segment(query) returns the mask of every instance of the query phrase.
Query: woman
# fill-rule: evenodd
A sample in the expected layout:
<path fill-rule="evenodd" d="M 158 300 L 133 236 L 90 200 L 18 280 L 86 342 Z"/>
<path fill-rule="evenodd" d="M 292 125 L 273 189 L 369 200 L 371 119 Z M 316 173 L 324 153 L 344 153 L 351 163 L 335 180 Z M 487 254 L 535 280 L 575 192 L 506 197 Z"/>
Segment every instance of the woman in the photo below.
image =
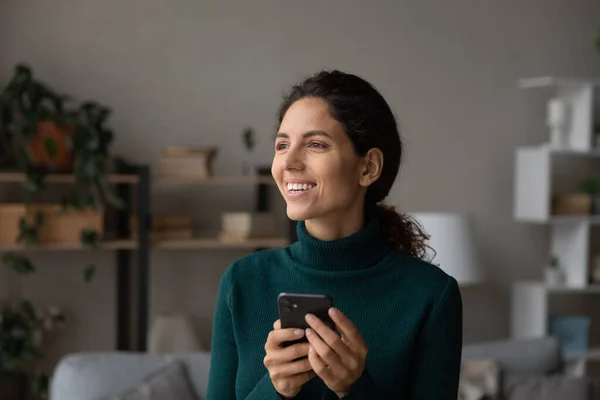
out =
<path fill-rule="evenodd" d="M 401 161 L 402 145 L 394 116 L 385 100 L 370 83 L 354 75 L 334 71 L 318 73 L 294 87 L 281 106 L 271 173 L 286 201 L 288 217 L 297 222 L 298 241 L 287 248 L 259 252 L 234 262 L 222 277 L 214 319 L 211 368 L 208 389 L 208 400 L 227 399 L 266 400 L 285 398 L 306 399 L 373 399 L 456 400 L 462 345 L 462 302 L 456 280 L 424 260 L 427 236 L 407 217 L 382 204 L 396 178 Z M 311 328 L 306 330 L 280 329 L 276 300 L 280 292 L 323 293 L 331 295 L 336 307 L 328 310 L 337 330 L 330 329 L 316 317 L 307 315 L 306 319 Z M 281 343 L 305 336 L 309 341 L 282 348 Z"/>

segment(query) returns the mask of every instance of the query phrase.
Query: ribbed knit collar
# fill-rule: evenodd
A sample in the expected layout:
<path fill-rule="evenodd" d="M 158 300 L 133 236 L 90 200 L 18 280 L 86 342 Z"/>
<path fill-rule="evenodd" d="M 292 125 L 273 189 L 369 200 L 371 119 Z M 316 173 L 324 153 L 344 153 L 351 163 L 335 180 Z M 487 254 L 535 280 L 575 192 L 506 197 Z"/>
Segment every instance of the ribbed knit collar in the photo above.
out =
<path fill-rule="evenodd" d="M 329 241 L 325 241 L 315 238 L 308 233 L 304 221 L 298 221 L 296 229 L 298 237 L 298 242 L 291 246 L 291 256 L 307 267 L 321 270 L 338 271 L 362 269 L 371 267 L 386 255 L 392 248 L 381 234 L 379 218 L 373 218 L 359 231 L 347 237 Z"/>

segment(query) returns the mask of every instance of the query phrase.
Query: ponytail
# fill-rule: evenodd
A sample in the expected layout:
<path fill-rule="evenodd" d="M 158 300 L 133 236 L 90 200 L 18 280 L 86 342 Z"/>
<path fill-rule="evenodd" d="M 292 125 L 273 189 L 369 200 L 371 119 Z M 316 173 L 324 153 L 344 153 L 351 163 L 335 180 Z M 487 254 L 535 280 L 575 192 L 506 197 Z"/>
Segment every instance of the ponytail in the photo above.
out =
<path fill-rule="evenodd" d="M 416 219 L 404 213 L 397 212 L 394 207 L 380 202 L 375 207 L 375 213 L 379 218 L 383 235 L 396 250 L 407 253 L 414 257 L 424 260 L 427 254 L 426 250 L 428 246 L 426 243 L 430 236 L 426 233 Z"/>

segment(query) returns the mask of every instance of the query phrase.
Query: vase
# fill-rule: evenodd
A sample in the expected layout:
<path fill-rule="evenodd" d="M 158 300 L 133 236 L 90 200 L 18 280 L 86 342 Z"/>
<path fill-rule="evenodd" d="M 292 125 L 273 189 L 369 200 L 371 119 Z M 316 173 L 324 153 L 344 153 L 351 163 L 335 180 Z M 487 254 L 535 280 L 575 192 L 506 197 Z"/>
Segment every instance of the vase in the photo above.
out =
<path fill-rule="evenodd" d="M 548 101 L 547 108 L 547 124 L 550 130 L 550 144 L 552 148 L 559 148 L 557 149 L 568 147 L 568 117 L 569 110 L 566 102 L 557 98 L 553 98 Z"/>
<path fill-rule="evenodd" d="M 554 267 L 547 267 L 545 271 L 545 282 L 547 286 L 554 287 L 560 286 L 564 285 L 565 281 L 565 277 L 564 273 L 560 268 Z"/>

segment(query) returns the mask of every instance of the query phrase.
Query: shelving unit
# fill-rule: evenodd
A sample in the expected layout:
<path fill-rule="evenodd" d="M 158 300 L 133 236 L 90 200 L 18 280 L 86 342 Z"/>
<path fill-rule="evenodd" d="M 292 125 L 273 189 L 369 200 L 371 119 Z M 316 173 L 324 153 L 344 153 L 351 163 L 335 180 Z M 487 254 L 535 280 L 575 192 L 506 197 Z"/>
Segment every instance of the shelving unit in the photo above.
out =
<path fill-rule="evenodd" d="M 569 167 L 583 162 L 600 164 L 600 148 L 594 147 L 593 133 L 594 125 L 594 110 L 598 108 L 600 80 L 552 77 L 520 79 L 518 86 L 523 89 L 542 88 L 550 89 L 552 96 L 568 104 L 570 113 L 566 146 L 558 148 L 548 143 L 537 146 L 526 146 L 516 149 L 514 176 L 514 217 L 516 221 L 547 226 L 550 232 L 550 255 L 558 255 L 566 276 L 566 284 L 559 287 L 549 287 L 542 281 L 518 281 L 513 284 L 511 299 L 511 335 L 514 339 L 547 336 L 549 332 L 549 321 L 553 313 L 549 303 L 552 296 L 576 295 L 593 296 L 600 294 L 600 284 L 590 284 L 591 245 L 590 236 L 593 226 L 600 224 L 600 215 L 571 216 L 567 215 L 552 215 L 552 196 L 565 190 L 565 185 L 580 181 L 578 168 Z M 587 361 L 600 361 L 600 349 L 592 348 L 585 352 L 565 354 L 567 360 L 573 363 L 578 374 L 584 373 Z M 577 191 L 570 187 L 569 192 Z"/>
<path fill-rule="evenodd" d="M 115 346 L 117 350 L 132 350 L 140 348 L 131 342 L 131 333 L 134 326 L 146 326 L 148 314 L 145 305 L 147 301 L 147 291 L 142 289 L 138 292 L 137 301 L 138 306 L 135 319 L 132 319 L 131 313 L 134 301 L 131 291 L 131 283 L 134 278 L 133 273 L 134 268 L 133 253 L 137 253 L 137 275 L 135 279 L 143 285 L 148 283 L 150 245 L 149 240 L 149 221 L 150 217 L 149 196 L 149 166 L 138 166 L 122 174 L 113 174 L 108 176 L 108 181 L 114 185 L 117 192 L 121 197 L 133 202 L 134 198 L 132 190 L 135 186 L 137 202 L 135 211 L 140 221 L 140 232 L 136 240 L 130 239 L 129 224 L 129 214 L 122 212 L 117 212 L 116 226 L 116 239 L 103 242 L 96 248 L 85 247 L 80 243 L 53 243 L 25 246 L 20 244 L 0 245 L 0 252 L 14 251 L 18 252 L 63 251 L 89 251 L 94 250 L 115 251 L 117 273 L 116 278 L 116 342 Z M 74 175 L 70 174 L 51 174 L 46 177 L 47 184 L 72 184 L 76 182 Z M 4 184 L 25 182 L 25 175 L 17 172 L 0 172 L 0 183 Z M 145 335 L 138 334 L 136 343 L 145 347 Z"/>
<path fill-rule="evenodd" d="M 78 243 L 54 243 L 25 246 L 20 244 L 0 245 L 0 253 L 10 251 L 26 252 L 69 251 L 115 251 L 117 272 L 116 277 L 116 350 L 146 351 L 149 316 L 150 278 L 150 249 L 166 251 L 193 250 L 217 250 L 240 249 L 255 251 L 261 249 L 284 247 L 296 239 L 295 222 L 290 221 L 288 237 L 254 239 L 234 241 L 224 241 L 213 238 L 172 239 L 151 241 L 150 237 L 151 215 L 150 211 L 151 195 L 151 175 L 149 166 L 138 166 L 128 173 L 110 175 L 107 180 L 114 185 L 118 194 L 123 198 L 132 200 L 136 198 L 135 214 L 139 221 L 138 233 L 134 239 L 131 238 L 129 215 L 122 213 L 117 214 L 116 239 L 103 241 L 97 248 L 90 248 Z M 214 185 L 218 186 L 237 185 L 252 185 L 257 187 L 256 211 L 266 211 L 270 210 L 269 191 L 276 185 L 266 168 L 259 172 L 263 175 L 251 176 L 217 176 L 209 178 L 198 178 L 154 176 L 154 185 Z M 47 184 L 72 184 L 76 182 L 75 177 L 69 174 L 53 174 L 46 177 Z M 0 184 L 25 182 L 25 175 L 16 172 L 0 172 Z M 134 298 L 132 290 L 134 280 L 137 288 Z M 133 253 L 137 254 L 135 269 L 133 262 Z M 131 332 L 136 332 L 135 339 L 131 340 Z"/>

